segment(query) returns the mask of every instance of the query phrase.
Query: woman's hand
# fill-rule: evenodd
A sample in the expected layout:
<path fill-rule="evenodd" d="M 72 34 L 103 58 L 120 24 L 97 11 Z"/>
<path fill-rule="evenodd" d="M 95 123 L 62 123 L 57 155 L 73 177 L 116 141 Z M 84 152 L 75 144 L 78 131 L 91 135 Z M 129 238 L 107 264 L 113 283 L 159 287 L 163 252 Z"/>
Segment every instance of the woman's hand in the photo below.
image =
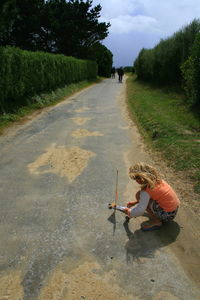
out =
<path fill-rule="evenodd" d="M 133 206 L 139 202 L 137 201 L 131 201 L 127 203 L 127 207 L 129 208 Z"/>

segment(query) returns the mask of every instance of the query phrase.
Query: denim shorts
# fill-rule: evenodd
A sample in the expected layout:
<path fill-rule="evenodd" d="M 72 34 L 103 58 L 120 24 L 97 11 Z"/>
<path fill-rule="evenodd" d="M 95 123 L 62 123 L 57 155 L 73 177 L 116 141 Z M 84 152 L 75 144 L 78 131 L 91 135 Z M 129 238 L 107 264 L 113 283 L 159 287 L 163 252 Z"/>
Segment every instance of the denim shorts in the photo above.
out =
<path fill-rule="evenodd" d="M 151 207 L 151 209 L 155 216 L 156 216 L 161 220 L 167 222 L 174 219 L 177 213 L 178 209 L 178 206 L 176 210 L 169 212 L 164 211 L 158 204 L 156 201 L 152 200 Z"/>

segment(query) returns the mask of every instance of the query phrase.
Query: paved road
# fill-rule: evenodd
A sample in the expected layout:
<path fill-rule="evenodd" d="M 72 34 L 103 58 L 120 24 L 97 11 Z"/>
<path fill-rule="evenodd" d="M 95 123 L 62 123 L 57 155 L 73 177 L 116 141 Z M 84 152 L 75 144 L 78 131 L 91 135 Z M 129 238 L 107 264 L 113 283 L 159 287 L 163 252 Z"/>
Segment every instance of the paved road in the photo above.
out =
<path fill-rule="evenodd" d="M 180 235 L 181 228 L 176 221 L 161 231 L 145 233 L 140 230 L 140 223 L 147 219 L 143 217 L 133 220 L 128 224 L 124 223 L 124 217 L 121 213 L 111 214 L 106 205 L 114 200 L 115 192 L 116 169 L 119 169 L 119 201 L 124 204 L 133 196 L 137 189 L 135 183 L 131 182 L 127 175 L 128 166 L 139 160 L 151 162 L 143 147 L 136 129 L 130 122 L 126 114 L 124 103 L 125 83 L 120 84 L 114 79 L 108 79 L 77 94 L 51 109 L 46 110 L 28 123 L 19 126 L 0 138 L 0 200 L 0 233 L 1 237 L 0 252 L 0 299 L 18 300 L 53 299 L 75 300 L 82 299 L 92 300 L 173 299 L 200 299 L 200 291 L 182 266 L 170 247 Z"/>

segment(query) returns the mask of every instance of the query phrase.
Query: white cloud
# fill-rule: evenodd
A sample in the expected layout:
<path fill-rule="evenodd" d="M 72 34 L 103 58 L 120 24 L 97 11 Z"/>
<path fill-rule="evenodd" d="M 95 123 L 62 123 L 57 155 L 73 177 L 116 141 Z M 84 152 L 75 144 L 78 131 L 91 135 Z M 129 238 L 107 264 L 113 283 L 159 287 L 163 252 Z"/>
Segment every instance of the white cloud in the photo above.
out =
<path fill-rule="evenodd" d="M 111 26 L 109 30 L 110 33 L 126 34 L 132 32 L 142 32 L 147 30 L 152 31 L 159 31 L 156 27 L 157 22 L 154 18 L 146 16 L 139 15 L 135 16 L 125 15 L 121 15 L 119 16 L 111 19 L 107 19 L 102 17 L 101 20 L 102 21 L 111 23 Z"/>
<path fill-rule="evenodd" d="M 102 7 L 101 15 L 103 20 L 111 23 L 112 27 L 110 28 L 110 32 L 126 33 L 132 31 L 138 30 L 140 32 L 146 30 L 147 26 L 150 26 L 150 32 L 155 30 L 160 32 L 165 36 L 173 33 L 189 23 L 195 18 L 200 18 L 200 0 L 169 0 L 167 1 L 153 0 L 96 0 L 92 2 L 96 6 L 99 2 Z"/>
<path fill-rule="evenodd" d="M 143 47 L 145 48 L 154 47 L 160 40 L 170 36 L 196 19 L 200 18 L 200 0 L 93 0 L 93 5 L 101 4 L 102 8 L 100 21 L 108 22 L 112 23 L 109 29 L 109 35 L 103 43 L 111 50 L 114 55 L 114 63 L 120 65 L 124 65 L 124 61 L 126 65 L 131 65 L 133 61 L 137 56 L 139 52 Z M 120 43 L 120 51 L 118 49 Z"/>
<path fill-rule="evenodd" d="M 196 18 L 200 18 L 200 4 L 199 0 L 171 0 L 165 1 L 147 0 L 142 1 L 145 3 L 144 10 L 145 15 L 154 17 L 157 21 L 161 30 L 162 30 L 164 34 L 171 34 L 185 26 L 191 22 Z"/>
<path fill-rule="evenodd" d="M 134 14 L 134 12 L 139 10 L 143 5 L 141 1 L 139 0 L 103 0 L 97 1 L 99 0 L 94 0 L 93 3 L 95 5 L 100 4 L 102 7 L 102 16 L 106 18 L 114 18 L 120 16 L 118 15 Z"/>

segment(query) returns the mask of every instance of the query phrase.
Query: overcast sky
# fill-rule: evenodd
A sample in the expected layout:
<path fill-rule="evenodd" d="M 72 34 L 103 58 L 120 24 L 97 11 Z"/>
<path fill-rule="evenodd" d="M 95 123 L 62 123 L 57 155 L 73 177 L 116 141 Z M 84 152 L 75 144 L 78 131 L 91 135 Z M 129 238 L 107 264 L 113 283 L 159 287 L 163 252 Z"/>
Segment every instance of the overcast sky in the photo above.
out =
<path fill-rule="evenodd" d="M 195 18 L 200 19 L 200 0 L 93 0 L 93 5 L 99 4 L 102 6 L 101 15 L 99 21 L 110 22 L 109 35 L 102 43 L 113 53 L 113 63 L 116 67 L 123 66 L 132 66 L 135 59 L 142 48 L 151 48 L 159 43 L 160 39 L 164 39 L 170 36 L 175 32 L 192 22 Z"/>

